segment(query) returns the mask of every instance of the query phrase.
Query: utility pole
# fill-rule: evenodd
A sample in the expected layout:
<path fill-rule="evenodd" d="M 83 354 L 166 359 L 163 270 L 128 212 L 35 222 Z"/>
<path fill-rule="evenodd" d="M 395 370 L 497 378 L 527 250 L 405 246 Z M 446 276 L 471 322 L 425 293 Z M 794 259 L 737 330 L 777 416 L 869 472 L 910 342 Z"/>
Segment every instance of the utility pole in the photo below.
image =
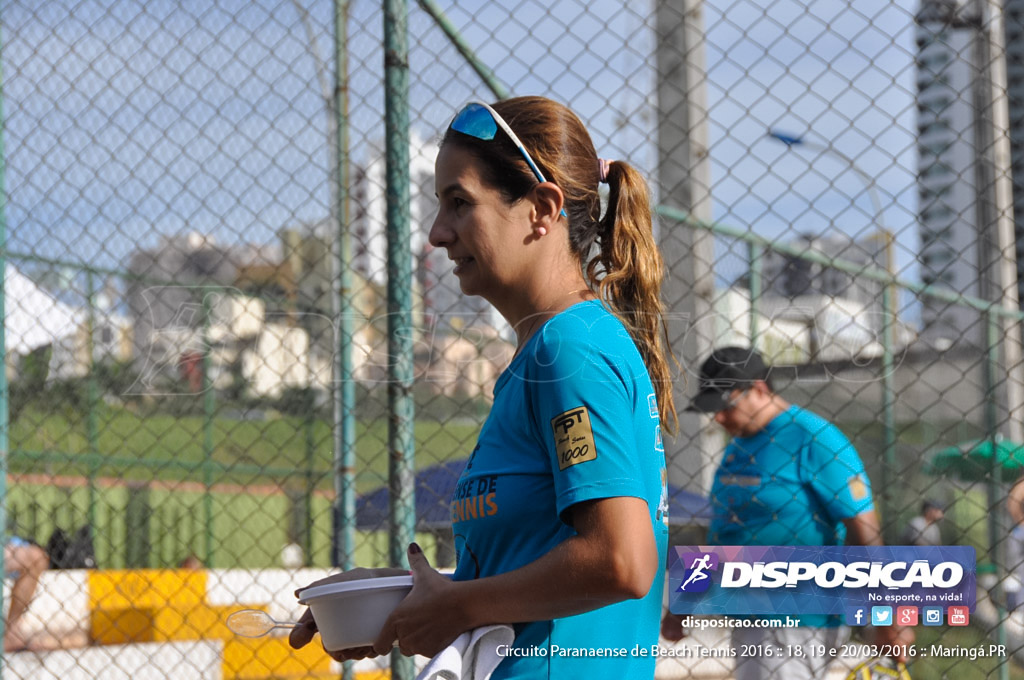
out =
<path fill-rule="evenodd" d="M 704 21 L 702 0 L 656 3 L 657 112 L 658 118 L 658 203 L 686 212 L 694 219 L 707 222 L 711 219 L 710 167 L 708 141 Z M 696 390 L 699 365 L 710 353 L 714 339 L 714 322 L 711 315 L 713 293 L 713 236 L 709 231 L 677 223 L 661 223 L 657 241 L 669 272 L 662 292 L 668 311 L 668 329 L 671 346 L 681 366 L 675 375 L 674 394 L 678 408 L 683 409 Z M 704 495 L 708 492 L 722 440 L 707 416 L 681 412 L 678 436 L 665 439 L 669 481 L 676 486 Z"/>
<path fill-rule="evenodd" d="M 1008 97 L 1007 92 L 1006 52 L 1002 0 L 975 0 L 974 9 L 978 23 L 977 40 L 978 69 L 980 73 L 976 122 L 977 163 L 979 168 L 978 223 L 982 245 L 980 280 L 986 291 L 981 295 L 998 307 L 1019 310 Z M 1020 321 L 1007 315 L 995 320 L 989 312 L 985 316 L 989 353 L 995 352 L 1000 327 L 1002 332 L 1002 351 L 1007 417 L 1005 429 L 1012 441 L 1020 442 L 1024 433 L 1024 385 L 1022 381 Z M 1008 534 L 1004 514 L 998 511 L 1002 498 L 996 436 L 998 421 L 987 424 L 992 446 L 992 475 L 987 485 L 989 544 L 989 557 L 995 565 L 997 581 L 993 593 L 997 612 L 996 643 L 1003 645 L 1007 639 L 1006 624 L 1008 614 L 1004 606 L 1003 585 L 1007 573 L 1001 539 Z M 997 382 L 994 363 L 996 354 L 990 357 L 983 385 L 993 393 L 985 397 L 995 402 Z M 999 680 L 1007 680 L 1009 676 L 1008 660 L 1004 658 L 997 669 Z"/>
<path fill-rule="evenodd" d="M 993 225 L 995 231 L 997 279 L 999 288 L 990 299 L 1012 310 L 1019 310 L 1011 153 L 1005 35 L 1002 2 L 998 0 L 986 0 L 989 21 L 983 23 L 983 41 L 988 47 L 984 66 L 988 74 L 989 96 L 989 122 L 991 134 L 991 150 L 986 153 L 990 160 L 992 176 Z M 1012 441 L 1019 442 L 1024 441 L 1024 387 L 1020 321 L 1005 315 L 1002 319 L 1003 337 L 1003 353 L 1006 375 L 1006 393 L 1008 417 L 1007 434 Z"/>

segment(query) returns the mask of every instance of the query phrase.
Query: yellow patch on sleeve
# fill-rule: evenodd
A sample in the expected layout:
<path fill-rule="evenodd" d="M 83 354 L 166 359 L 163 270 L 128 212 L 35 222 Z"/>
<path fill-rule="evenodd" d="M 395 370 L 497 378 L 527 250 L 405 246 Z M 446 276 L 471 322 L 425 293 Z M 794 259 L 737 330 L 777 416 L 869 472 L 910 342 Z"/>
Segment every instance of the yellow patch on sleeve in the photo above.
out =
<path fill-rule="evenodd" d="M 862 476 L 860 475 L 855 475 L 850 478 L 848 482 L 849 489 L 853 500 L 859 501 L 868 497 L 868 488 Z"/>
<path fill-rule="evenodd" d="M 570 466 L 596 459 L 597 453 L 589 413 L 586 407 L 581 406 L 564 412 L 552 419 L 551 424 L 553 430 L 555 447 L 560 472 Z"/>

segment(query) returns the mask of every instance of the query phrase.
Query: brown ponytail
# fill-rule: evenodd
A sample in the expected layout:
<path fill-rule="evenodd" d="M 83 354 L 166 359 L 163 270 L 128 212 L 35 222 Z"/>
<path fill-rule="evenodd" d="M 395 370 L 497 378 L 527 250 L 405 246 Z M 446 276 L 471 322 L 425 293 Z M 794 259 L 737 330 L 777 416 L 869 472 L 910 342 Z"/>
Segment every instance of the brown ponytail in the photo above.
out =
<path fill-rule="evenodd" d="M 649 195 L 643 176 L 628 164 L 617 160 L 610 165 L 608 176 L 610 192 L 606 213 L 602 219 L 599 189 L 599 160 L 587 130 L 577 116 L 565 106 L 544 97 L 521 97 L 493 103 L 493 108 L 502 116 L 528 149 L 544 176 L 563 191 L 568 222 L 569 249 L 575 254 L 592 287 L 624 323 L 638 347 L 655 389 L 665 431 L 673 434 L 679 425 L 673 398 L 669 347 L 660 290 L 665 268 L 653 237 Z M 483 141 L 448 129 L 441 146 L 451 143 L 466 149 L 478 159 L 484 182 L 498 189 L 509 204 L 523 198 L 538 181 L 518 150 L 505 135 Z M 591 255 L 595 243 L 601 251 L 595 256 Z"/>
<path fill-rule="evenodd" d="M 663 262 L 653 236 L 651 212 L 647 186 L 640 174 L 627 163 L 616 161 L 609 166 L 608 181 L 610 189 L 606 213 L 599 223 L 599 237 L 600 253 L 588 262 L 586 271 L 589 279 L 597 284 L 600 296 L 609 302 L 629 328 L 646 365 L 656 392 L 666 431 L 674 434 L 678 425 L 672 388 L 669 345 L 660 290 L 664 274 Z"/>

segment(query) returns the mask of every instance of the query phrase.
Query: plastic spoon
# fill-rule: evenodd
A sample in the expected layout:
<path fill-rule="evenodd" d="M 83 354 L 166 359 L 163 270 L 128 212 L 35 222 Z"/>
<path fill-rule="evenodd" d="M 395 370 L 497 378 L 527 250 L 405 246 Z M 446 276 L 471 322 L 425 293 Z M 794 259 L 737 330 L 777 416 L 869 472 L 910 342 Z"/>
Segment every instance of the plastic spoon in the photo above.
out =
<path fill-rule="evenodd" d="M 300 624 L 296 622 L 281 622 L 274 619 L 265 611 L 253 609 L 247 609 L 234 612 L 228 616 L 226 621 L 228 628 L 236 634 L 241 636 L 254 638 L 263 636 L 276 628 L 295 628 Z"/>

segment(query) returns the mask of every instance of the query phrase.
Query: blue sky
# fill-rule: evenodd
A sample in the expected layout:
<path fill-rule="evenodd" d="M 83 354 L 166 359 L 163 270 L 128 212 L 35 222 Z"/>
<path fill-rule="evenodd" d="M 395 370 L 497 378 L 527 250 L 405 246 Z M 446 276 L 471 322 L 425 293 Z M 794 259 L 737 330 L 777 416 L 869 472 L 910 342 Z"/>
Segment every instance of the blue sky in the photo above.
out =
<path fill-rule="evenodd" d="M 24 0 L 2 5 L 9 228 L 12 248 L 78 261 L 120 265 L 137 246 L 153 246 L 161 235 L 192 229 L 213 233 L 223 242 L 271 242 L 280 226 L 324 217 L 328 203 L 328 150 L 324 103 L 316 77 L 316 60 L 293 0 L 170 2 L 163 0 Z M 898 265 L 909 278 L 916 278 L 913 28 L 913 3 L 715 0 L 706 4 L 709 122 L 715 219 L 774 238 L 835 229 L 851 234 L 869 234 L 878 222 L 862 179 L 834 157 L 786 147 L 765 137 L 770 126 L 833 146 L 875 179 L 887 227 L 896 234 Z M 473 0 L 440 4 L 466 39 L 514 93 L 546 94 L 569 104 L 589 123 L 601 155 L 629 160 L 648 173 L 654 169 L 654 106 L 653 11 L 648 4 L 566 0 L 504 4 Z M 433 139 L 459 104 L 471 98 L 493 98 L 425 14 L 410 3 L 412 125 L 426 138 Z M 352 151 L 356 160 L 378 153 L 384 136 L 380 4 L 354 0 L 351 23 Z M 309 12 L 322 60 L 331 65 L 331 6 L 325 0 L 297 0 Z M 742 265 L 722 245 L 719 272 L 726 278 Z"/>

